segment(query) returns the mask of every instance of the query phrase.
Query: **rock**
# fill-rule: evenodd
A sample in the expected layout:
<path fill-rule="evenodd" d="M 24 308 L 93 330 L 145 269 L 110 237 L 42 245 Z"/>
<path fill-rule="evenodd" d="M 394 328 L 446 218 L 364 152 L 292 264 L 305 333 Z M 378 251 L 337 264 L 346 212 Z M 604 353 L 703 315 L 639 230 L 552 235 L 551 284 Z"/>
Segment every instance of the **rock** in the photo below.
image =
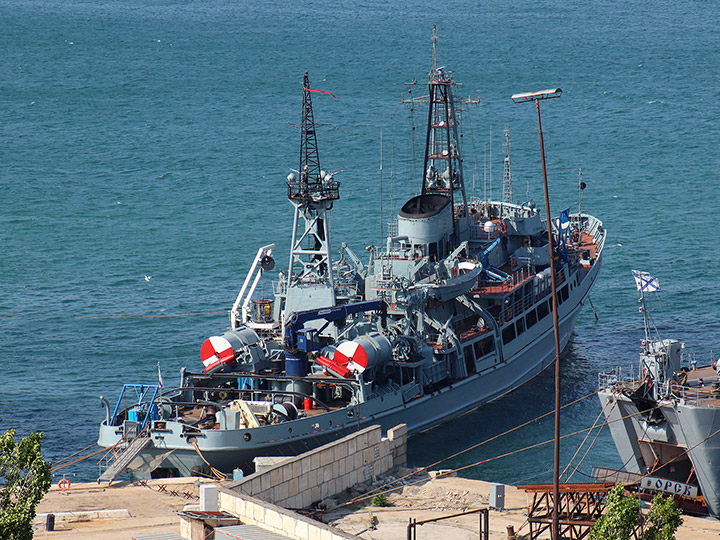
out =
<path fill-rule="evenodd" d="M 337 507 L 338 503 L 336 499 L 327 497 L 329 498 L 327 498 L 323 499 L 318 506 L 326 510 L 331 510 L 336 507 Z"/>

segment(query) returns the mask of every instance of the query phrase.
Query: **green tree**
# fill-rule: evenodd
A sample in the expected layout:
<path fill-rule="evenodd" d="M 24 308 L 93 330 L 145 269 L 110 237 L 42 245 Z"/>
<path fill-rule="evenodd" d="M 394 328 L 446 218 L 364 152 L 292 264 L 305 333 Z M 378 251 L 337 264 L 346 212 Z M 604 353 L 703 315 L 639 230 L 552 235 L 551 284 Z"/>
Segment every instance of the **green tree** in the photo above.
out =
<path fill-rule="evenodd" d="M 637 498 L 625 495 L 625 489 L 622 483 L 618 483 L 615 487 L 611 488 L 608 493 L 605 513 L 600 517 L 592 528 L 590 534 L 590 540 L 630 540 L 632 533 L 641 520 L 640 503 Z"/>
<path fill-rule="evenodd" d="M 42 459 L 41 444 L 43 433 L 33 433 L 15 442 L 15 429 L 10 429 L 0 439 L 0 540 L 31 540 L 33 536 L 32 522 L 36 514 L 36 507 L 51 485 L 51 463 Z"/>
<path fill-rule="evenodd" d="M 644 521 L 644 529 L 641 535 L 641 540 L 674 540 L 676 531 L 682 523 L 681 510 L 677 508 L 673 497 L 669 496 L 665 499 L 659 492 L 653 497 L 651 509 Z"/>

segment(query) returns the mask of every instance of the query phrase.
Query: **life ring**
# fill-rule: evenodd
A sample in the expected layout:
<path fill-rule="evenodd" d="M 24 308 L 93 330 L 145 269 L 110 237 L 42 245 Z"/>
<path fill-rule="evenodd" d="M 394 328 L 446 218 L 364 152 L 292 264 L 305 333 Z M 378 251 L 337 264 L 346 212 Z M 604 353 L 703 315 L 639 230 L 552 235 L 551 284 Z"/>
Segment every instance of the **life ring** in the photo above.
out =
<path fill-rule="evenodd" d="M 67 478 L 62 478 L 58 483 L 58 487 L 61 491 L 65 491 L 70 489 L 71 483 Z"/>
<path fill-rule="evenodd" d="M 453 277 L 458 277 L 458 271 L 457 267 L 453 267 L 452 272 Z"/>

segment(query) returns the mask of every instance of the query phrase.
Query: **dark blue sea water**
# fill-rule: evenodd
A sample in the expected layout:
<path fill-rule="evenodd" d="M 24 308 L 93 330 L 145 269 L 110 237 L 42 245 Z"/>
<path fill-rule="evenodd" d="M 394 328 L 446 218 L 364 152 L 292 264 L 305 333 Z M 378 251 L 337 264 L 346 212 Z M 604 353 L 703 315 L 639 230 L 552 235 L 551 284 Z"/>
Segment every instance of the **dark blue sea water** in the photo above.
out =
<path fill-rule="evenodd" d="M 485 164 L 492 169 L 496 197 L 502 176 L 502 130 L 510 126 L 516 199 L 542 198 L 536 115 L 532 104 L 513 105 L 510 94 L 560 86 L 564 97 L 542 104 L 553 212 L 578 205 L 578 168 L 587 184 L 581 207 L 602 219 L 610 233 L 603 272 L 592 297 L 599 321 L 586 306 L 563 362 L 565 403 L 594 391 L 600 369 L 635 363 L 642 329 L 630 269 L 648 270 L 659 277 L 663 290 L 653 305 L 662 330 L 688 343 L 688 349 L 704 359 L 720 349 L 718 279 L 720 215 L 720 8 L 714 1 L 649 2 L 645 1 L 451 2 L 287 2 L 131 0 L 18 0 L 0 5 L 0 183 L 0 430 L 43 431 L 46 457 L 55 461 L 94 442 L 102 415 L 98 395 L 115 399 L 123 382 L 155 382 L 159 360 L 167 384 L 185 364 L 198 368 L 201 341 L 227 327 L 227 314 L 258 245 L 276 241 L 279 261 L 286 260 L 291 218 L 284 182 L 289 167 L 298 167 L 301 76 L 309 70 L 313 86 L 333 92 L 339 99 L 314 95 L 323 168 L 341 171 L 341 196 L 333 215 L 334 245 L 346 240 L 359 254 L 367 244 L 380 242 L 380 222 L 419 186 L 421 135 L 413 146 L 404 82 L 424 78 L 431 64 L 431 27 L 438 25 L 438 63 L 453 70 L 462 95 L 481 96 L 481 105 L 465 112 L 464 148 L 467 182 L 482 190 Z M 503 399 L 411 440 L 410 460 L 425 465 L 551 410 L 554 396 L 551 371 Z M 513 483 L 549 481 L 553 454 L 549 446 L 465 470 L 464 475 Z M 552 438 L 551 418 L 441 465 L 456 468 Z M 601 409 L 595 397 L 563 413 L 563 434 L 590 426 Z M 580 469 L 587 474 L 590 464 L 620 466 L 606 430 Z M 71 469 L 76 479 L 94 480 L 98 469 L 91 459 Z M 380 205 L 380 140 L 383 144 L 383 193 L 395 195 Z M 563 460 L 568 460 L 581 440 L 581 435 L 563 444 Z"/>

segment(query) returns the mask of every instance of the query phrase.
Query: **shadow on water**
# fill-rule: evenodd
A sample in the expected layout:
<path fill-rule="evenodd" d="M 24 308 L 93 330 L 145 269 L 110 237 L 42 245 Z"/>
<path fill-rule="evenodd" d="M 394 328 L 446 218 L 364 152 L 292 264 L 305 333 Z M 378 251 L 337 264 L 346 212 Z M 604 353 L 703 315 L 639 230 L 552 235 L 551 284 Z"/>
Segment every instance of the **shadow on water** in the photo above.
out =
<path fill-rule="evenodd" d="M 520 388 L 497 400 L 449 422 L 411 438 L 408 449 L 408 461 L 411 466 L 427 466 L 433 464 L 432 469 L 461 469 L 459 476 L 512 484 L 552 482 L 553 456 L 553 443 L 541 444 L 552 440 L 554 432 L 554 405 L 555 393 L 554 368 L 550 367 Z M 578 345 L 578 338 L 575 334 L 561 357 L 562 379 L 561 401 L 563 405 L 584 398 L 579 402 L 564 409 L 561 415 L 561 436 L 589 428 L 602 410 L 595 393 L 597 386 L 597 366 L 583 354 L 582 344 Z M 608 431 L 604 430 L 573 478 L 574 482 L 584 480 L 591 474 L 591 465 L 619 466 Z M 584 432 L 561 441 L 561 470 L 568 463 L 585 436 Z M 529 421 L 528 425 L 505 435 L 498 436 Z M 585 449 L 595 436 L 595 430 L 588 438 Z M 579 457 L 583 456 L 585 450 L 580 450 Z M 458 456 L 445 459 L 461 452 Z"/>

